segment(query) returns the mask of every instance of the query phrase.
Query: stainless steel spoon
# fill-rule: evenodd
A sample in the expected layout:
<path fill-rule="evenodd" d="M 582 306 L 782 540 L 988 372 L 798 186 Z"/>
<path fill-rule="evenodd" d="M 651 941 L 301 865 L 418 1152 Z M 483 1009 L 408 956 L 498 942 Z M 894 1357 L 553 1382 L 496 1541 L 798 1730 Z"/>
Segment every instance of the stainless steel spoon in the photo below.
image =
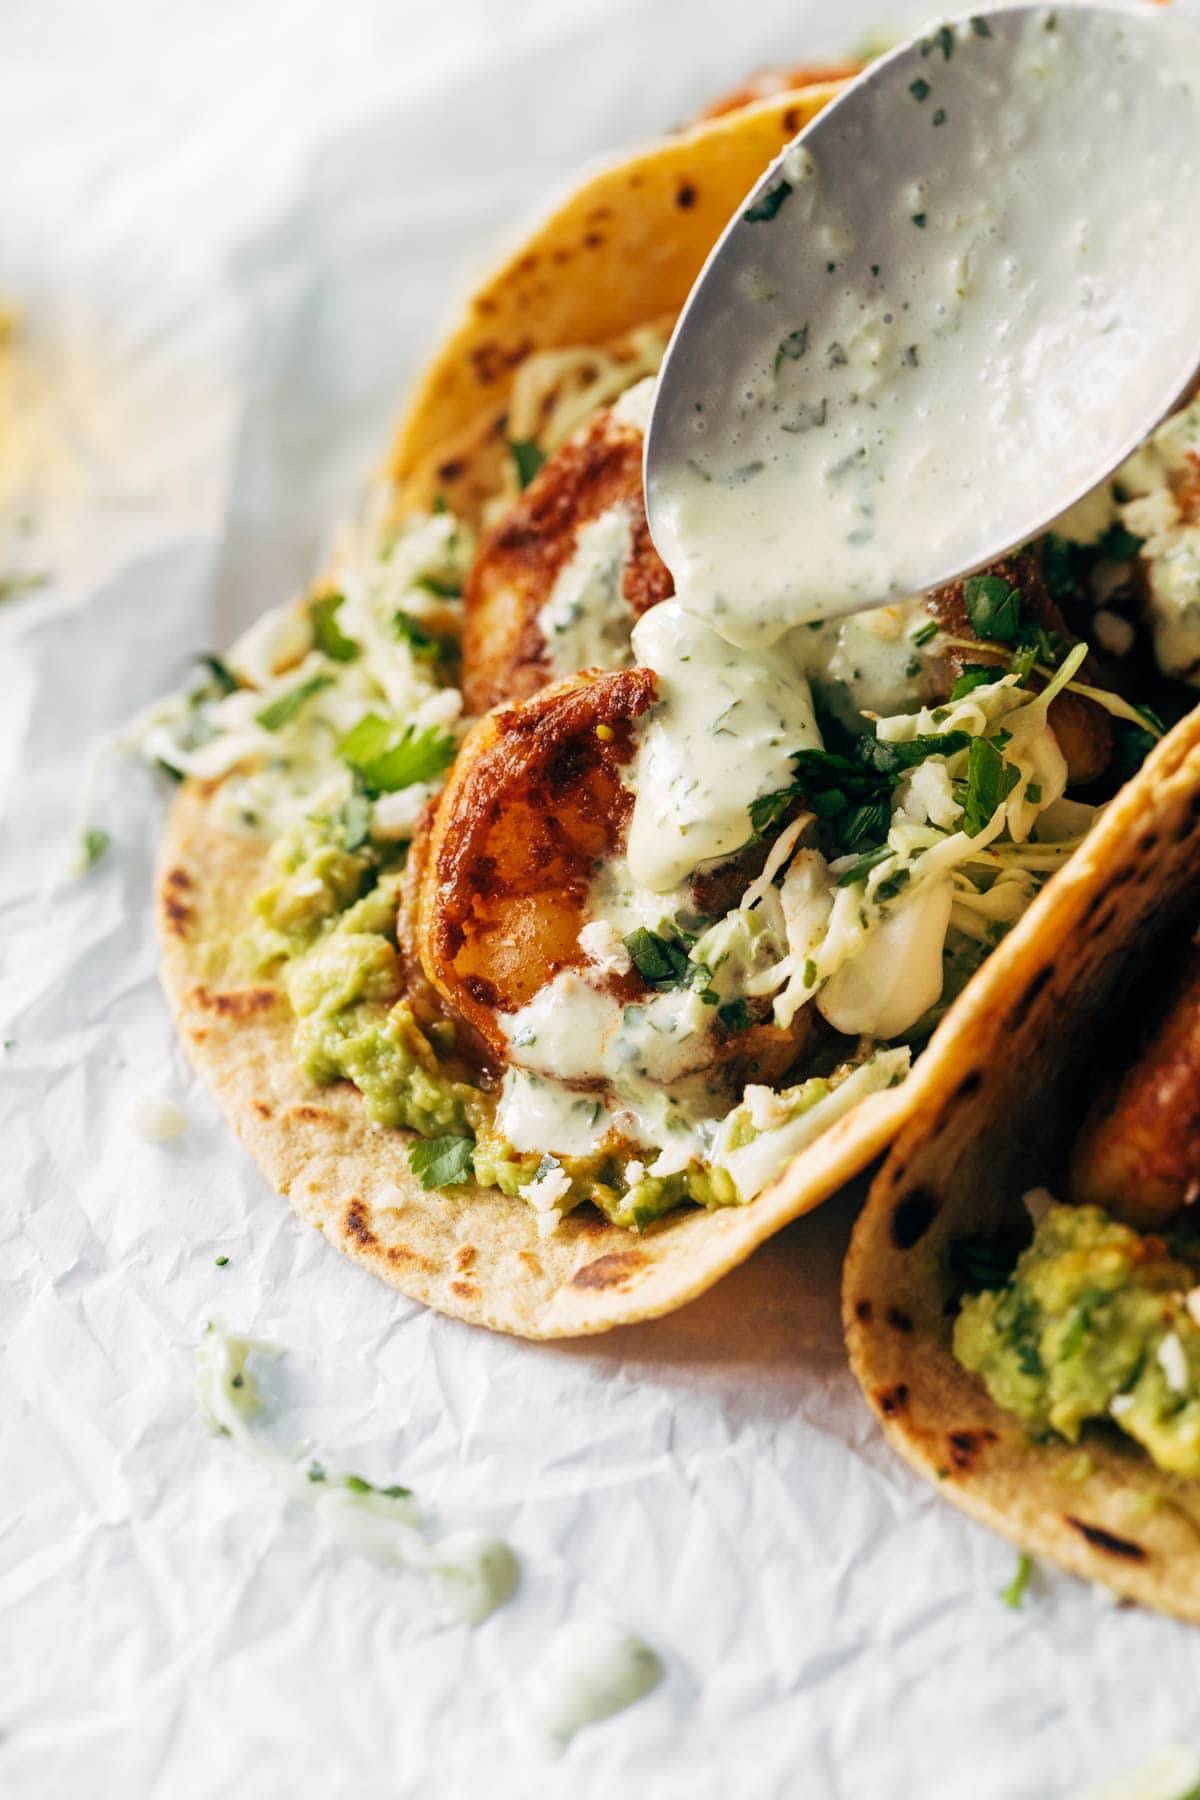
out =
<path fill-rule="evenodd" d="M 666 354 L 645 444 L 645 482 L 650 529 L 685 601 L 734 643 L 764 643 L 797 621 L 851 612 L 955 579 L 1036 534 L 1111 473 L 1182 396 L 1200 363 L 1200 41 L 1188 26 L 1152 8 L 1019 6 L 932 28 L 872 66 L 814 120 L 765 173 L 720 237 L 685 306 Z"/>

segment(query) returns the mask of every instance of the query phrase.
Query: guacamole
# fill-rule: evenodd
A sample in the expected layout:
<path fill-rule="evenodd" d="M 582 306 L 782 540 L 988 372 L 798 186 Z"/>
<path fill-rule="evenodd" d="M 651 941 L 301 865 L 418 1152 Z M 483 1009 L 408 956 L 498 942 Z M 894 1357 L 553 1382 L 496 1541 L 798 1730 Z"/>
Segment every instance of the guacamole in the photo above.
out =
<path fill-rule="evenodd" d="M 965 1298 L 954 1329 L 954 1353 L 963 1366 L 981 1376 L 992 1398 L 1038 1433 L 1053 1433 L 1075 1442 L 1086 1421 L 1107 1419 L 1142 1445 L 1160 1469 L 1186 1475 L 1200 1474 L 1200 1329 L 1188 1304 L 1200 1276 L 1200 1256 L 1178 1254 L 1160 1238 L 1143 1234 L 1113 1220 L 1099 1207 L 1054 1205 L 1045 1212 L 1006 1285 Z"/>

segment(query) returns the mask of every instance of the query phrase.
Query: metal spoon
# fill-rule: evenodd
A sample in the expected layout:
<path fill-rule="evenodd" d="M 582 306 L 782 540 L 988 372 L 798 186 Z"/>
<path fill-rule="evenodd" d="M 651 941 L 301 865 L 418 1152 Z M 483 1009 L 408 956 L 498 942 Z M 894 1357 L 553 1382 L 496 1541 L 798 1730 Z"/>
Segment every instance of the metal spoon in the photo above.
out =
<path fill-rule="evenodd" d="M 1021 6 L 938 26 L 869 67 L 770 167 L 723 233 L 688 298 L 666 354 L 645 444 L 645 482 L 650 529 L 685 603 L 736 644 L 764 643 L 798 621 L 844 614 L 953 580 L 1038 533 L 1112 472 L 1183 395 L 1200 362 L 1200 42 L 1181 22 L 1151 9 Z"/>

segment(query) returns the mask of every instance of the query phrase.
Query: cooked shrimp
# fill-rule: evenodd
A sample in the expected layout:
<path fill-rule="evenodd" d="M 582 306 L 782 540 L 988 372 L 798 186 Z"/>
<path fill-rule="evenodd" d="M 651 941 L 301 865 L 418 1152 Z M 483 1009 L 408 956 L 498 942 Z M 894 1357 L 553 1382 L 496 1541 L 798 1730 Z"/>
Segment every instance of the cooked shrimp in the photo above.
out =
<path fill-rule="evenodd" d="M 1155 1229 L 1168 1225 L 1182 1209 L 1200 1199 L 1200 951 L 1192 950 L 1181 972 L 1182 986 L 1135 1063 L 1114 1087 L 1108 1087 L 1095 1101 L 1073 1150 L 1070 1183 L 1074 1200 L 1101 1205 L 1118 1218 L 1135 1227 Z"/>
<path fill-rule="evenodd" d="M 642 432 L 606 407 L 549 459 L 481 547 L 465 586 L 462 687 L 468 712 L 479 713 L 500 702 L 524 699 L 583 664 L 565 666 L 546 634 L 556 630 L 544 611 L 557 593 L 559 615 L 570 625 L 573 597 L 557 585 L 576 561 L 580 590 L 574 605 L 598 615 L 563 633 L 562 648 L 600 643 L 602 667 L 629 663 L 628 631 L 640 613 L 673 592 L 671 577 L 655 551 L 647 528 L 642 488 Z M 578 559 L 590 556 L 597 568 L 590 588 Z"/>
<path fill-rule="evenodd" d="M 434 811 L 413 847 L 414 872 L 403 933 L 407 947 L 446 1008 L 486 1047 L 484 1059 L 495 1069 L 507 1063 L 511 1049 L 502 1018 L 523 1008 L 562 971 L 577 971 L 594 988 L 627 1004 L 648 999 L 654 991 L 634 966 L 615 973 L 594 965 L 579 936 L 590 920 L 590 885 L 605 859 L 622 854 L 633 796 L 625 778 L 634 752 L 634 722 L 655 702 L 657 678 L 646 668 L 573 676 L 516 705 L 495 709 L 472 727 Z M 719 1068 L 722 1081 L 738 1092 L 747 1080 L 778 1081 L 792 1065 L 810 1024 L 805 1012 L 785 1031 L 771 1023 L 769 1006 L 752 1005 L 732 1024 L 713 1013 L 712 1028 L 697 1036 L 695 1069 Z M 739 893 L 751 877 L 753 858 L 741 865 Z"/>
<path fill-rule="evenodd" d="M 1067 764 L 1070 785 L 1078 787 L 1099 779 L 1107 767 L 1113 751 L 1113 731 L 1109 714 L 1092 702 L 1065 691 L 1050 704 L 1049 720 Z M 1063 638 L 1070 639 L 1062 613 L 1046 588 L 1039 552 L 1030 548 L 1007 556 L 989 567 L 984 573 L 1000 577 L 1020 591 L 1023 619 Z M 929 610 L 949 635 L 968 640 L 976 636 L 966 609 L 963 581 L 933 591 L 926 600 Z M 1008 655 L 982 647 L 978 649 L 949 648 L 945 658 L 951 677 L 957 677 L 967 663 L 1007 665 Z"/>

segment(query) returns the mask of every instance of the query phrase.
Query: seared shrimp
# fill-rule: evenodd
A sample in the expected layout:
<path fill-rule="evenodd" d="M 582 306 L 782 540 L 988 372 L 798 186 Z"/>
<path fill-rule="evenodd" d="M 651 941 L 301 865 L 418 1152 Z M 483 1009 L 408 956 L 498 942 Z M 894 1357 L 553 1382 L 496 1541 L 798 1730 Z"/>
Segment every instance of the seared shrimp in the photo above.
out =
<path fill-rule="evenodd" d="M 1113 750 L 1113 731 L 1110 716 L 1093 702 L 1065 691 L 1052 702 L 1048 716 L 1068 768 L 1069 784 L 1080 787 L 1098 779 L 1108 766 Z M 1069 640 L 1065 619 L 1046 588 L 1039 552 L 1027 548 L 995 562 L 985 573 L 1000 577 L 1020 591 L 1023 619 Z M 930 592 L 926 604 L 946 632 L 959 640 L 976 637 L 965 606 L 963 581 Z M 954 678 L 967 663 L 1006 665 L 1008 655 L 984 648 L 967 650 L 956 647 L 948 650 L 945 659 Z"/>
<path fill-rule="evenodd" d="M 495 1070 L 508 1063 L 511 1047 L 503 1019 L 527 1005 L 563 971 L 576 971 L 592 989 L 630 1005 L 650 999 L 655 991 L 625 954 L 607 969 L 580 944 L 580 931 L 590 923 L 590 885 L 605 860 L 623 854 L 633 795 L 625 778 L 634 753 L 634 723 L 656 700 L 656 678 L 650 670 L 637 668 L 606 673 L 584 673 L 549 687 L 517 705 L 497 708 L 476 723 L 465 740 L 448 782 L 413 848 L 414 870 L 403 934 L 409 951 L 451 1015 L 465 1021 L 469 1035 L 486 1047 L 483 1060 Z M 811 1022 L 804 1011 L 786 1031 L 769 1022 L 770 1007 L 754 1004 L 729 1020 L 711 1009 L 711 1028 L 697 1037 L 695 1070 L 717 1068 L 732 1090 L 750 1080 L 779 1081 L 794 1061 Z M 751 877 L 756 850 L 742 869 L 738 894 Z M 700 896 L 706 876 L 699 876 L 691 894 Z"/>
<path fill-rule="evenodd" d="M 642 489 L 642 432 L 606 407 L 549 459 L 481 547 L 464 588 L 463 689 L 467 712 L 480 714 L 499 702 L 521 700 L 584 664 L 563 667 L 553 641 L 558 620 L 571 625 L 572 595 L 558 584 L 574 560 L 590 557 L 594 574 L 591 589 L 582 569 L 576 607 L 599 614 L 606 605 L 612 618 L 612 653 L 601 660 L 610 668 L 631 660 L 626 634 L 640 613 L 673 593 L 671 577 L 655 551 L 647 528 Z M 584 621 L 585 635 L 563 630 L 563 648 L 597 639 L 605 620 Z"/>
<path fill-rule="evenodd" d="M 1184 1207 L 1200 1199 L 1200 952 L 1192 951 L 1182 971 L 1182 989 L 1151 1036 L 1138 1060 L 1114 1088 L 1108 1087 L 1094 1103 L 1075 1146 L 1071 1171 L 1071 1190 L 1076 1202 L 1100 1204 L 1125 1223 L 1148 1230 L 1166 1227 Z"/>

